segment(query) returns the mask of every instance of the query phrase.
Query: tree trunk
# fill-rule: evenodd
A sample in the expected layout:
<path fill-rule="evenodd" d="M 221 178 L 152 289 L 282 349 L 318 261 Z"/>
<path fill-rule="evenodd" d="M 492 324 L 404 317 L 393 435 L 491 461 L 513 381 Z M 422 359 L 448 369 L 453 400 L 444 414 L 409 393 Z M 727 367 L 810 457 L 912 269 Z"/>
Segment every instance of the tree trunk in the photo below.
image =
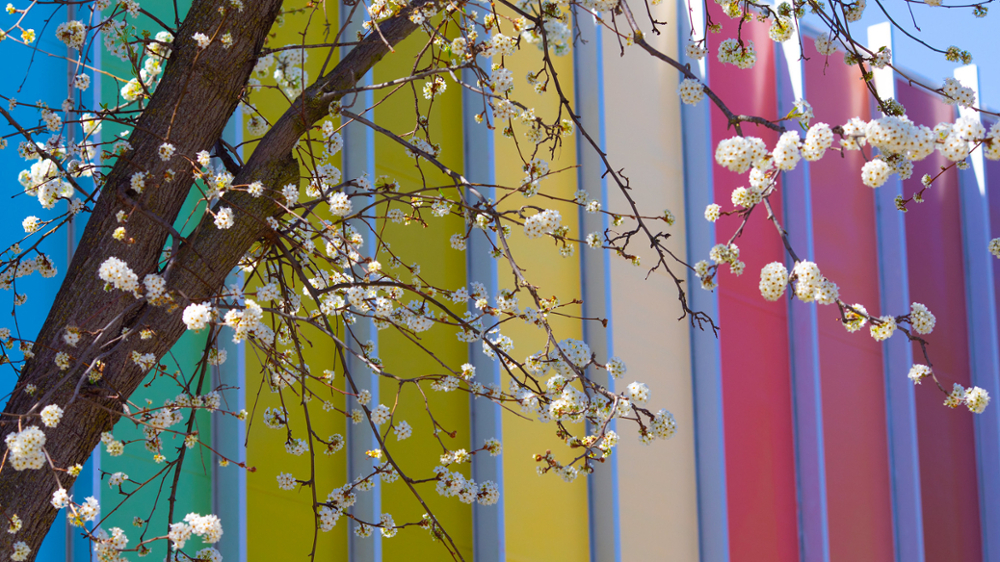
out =
<path fill-rule="evenodd" d="M 130 360 L 131 351 L 152 352 L 159 357 L 179 338 L 181 330 L 161 318 L 158 310 L 121 291 L 105 291 L 96 271 L 110 255 L 124 260 L 141 277 L 154 271 L 169 233 L 155 218 L 172 225 L 190 190 L 193 167 L 180 156 L 191 158 L 199 151 L 210 149 L 221 134 L 252 71 L 257 56 L 281 6 L 281 0 L 261 0 L 240 14 L 234 10 L 220 18 L 218 1 L 195 0 L 179 31 L 163 76 L 130 137 L 133 149 L 120 158 L 108 175 L 64 281 L 34 346 L 35 357 L 26 363 L 4 414 L 1 437 L 23 426 L 40 425 L 38 418 L 14 419 L 49 404 L 59 404 L 66 412 L 57 429 L 46 429 L 48 454 L 56 467 L 65 468 L 85 461 L 99 441 L 101 432 L 110 430 L 122 409 L 122 404 L 142 381 L 145 373 Z M 1 533 L 0 557 L 7 558 L 15 541 L 25 541 L 35 555 L 57 512 L 49 502 L 58 485 L 48 469 L 16 471 L 7 463 L 0 474 L 0 508 L 7 518 L 17 514 L 25 523 L 18 534 Z M 82 370 L 124 326 L 137 331 L 139 318 L 160 336 L 146 342 L 133 335 L 105 358 L 104 380 L 98 385 L 84 385 L 75 401 L 70 404 Z M 212 36 L 220 25 L 236 39 L 228 50 L 216 42 L 202 51 L 191 38 L 197 31 Z M 112 239 L 118 210 L 131 214 L 125 226 L 135 242 L 129 245 Z M 61 338 L 67 326 L 75 326 L 85 332 L 75 349 L 65 344 Z M 67 351 L 74 359 L 70 371 L 60 372 L 53 362 L 56 352 Z M 149 173 L 142 194 L 130 190 L 130 177 L 140 171 Z M 176 146 L 176 154 L 168 163 L 160 160 L 157 148 L 166 141 Z M 95 338 L 85 333 L 105 329 L 98 346 L 91 346 Z M 162 179 L 167 168 L 175 170 L 175 180 L 167 182 Z M 63 487 L 69 488 L 74 478 L 60 472 Z M 23 391 L 29 382 L 39 388 L 33 397 Z M 123 195 L 141 204 L 141 210 L 129 205 Z"/>
<path fill-rule="evenodd" d="M 263 218 L 279 214 L 281 208 L 268 196 L 253 198 L 245 192 L 228 192 L 217 205 L 232 208 L 236 216 L 233 228 L 217 230 L 210 215 L 204 216 L 195 231 L 181 242 L 173 264 L 163 275 L 179 307 L 175 310 L 154 306 L 123 291 L 105 291 L 97 270 L 108 257 L 122 258 L 139 277 L 156 271 L 170 233 L 164 224 L 173 224 L 189 192 L 194 174 L 187 159 L 213 146 L 236 107 L 264 41 L 281 6 L 281 0 L 261 0 L 241 13 L 232 11 L 222 19 L 213 0 L 196 0 L 178 33 L 164 75 L 129 140 L 134 149 L 121 157 L 109 174 L 58 295 L 34 345 L 35 357 L 27 362 L 4 412 L 0 438 L 29 425 L 40 425 L 37 413 L 48 404 L 58 404 L 66 413 L 56 429 L 45 428 L 47 450 L 56 468 L 83 464 L 100 441 L 100 433 L 111 430 L 129 398 L 147 374 L 131 360 L 132 351 L 163 357 L 185 331 L 180 312 L 191 302 L 201 302 L 217 295 L 242 255 L 269 230 Z M 420 0 L 399 15 L 380 24 L 381 34 L 370 35 L 330 72 L 308 88 L 265 136 L 233 182 L 237 186 L 260 180 L 271 194 L 299 180 L 298 165 L 290 154 L 297 139 L 327 113 L 329 103 L 342 97 L 341 90 L 349 89 L 396 44 L 418 28 L 407 19 L 411 9 L 424 3 Z M 7 519 L 18 514 L 25 526 L 18 534 L 0 533 L 0 557 L 9 556 L 14 542 L 26 541 L 34 557 L 57 512 L 49 501 L 59 486 L 49 469 L 16 471 L 7 463 L 0 471 L 0 510 Z M 231 32 L 235 41 L 229 50 L 215 42 L 202 51 L 191 38 L 197 32 L 213 36 L 222 21 L 220 33 Z M 87 365 L 103 354 L 103 378 L 97 385 L 77 385 Z M 131 214 L 125 226 L 134 243 L 127 245 L 112 238 L 119 210 Z M 61 338 L 69 325 L 80 329 L 83 337 L 74 349 L 66 345 Z M 141 170 L 149 173 L 141 195 L 130 189 L 130 177 Z M 54 356 L 61 350 L 73 356 L 71 368 L 63 373 L 54 365 Z M 176 155 L 168 162 L 161 162 L 157 148 L 166 141 L 176 146 Z M 135 334 L 146 327 L 155 330 L 155 338 L 143 341 Z M 107 345 L 126 327 L 134 336 Z M 60 471 L 61 486 L 68 489 L 75 479 Z M 39 388 L 33 397 L 23 391 L 28 383 Z M 172 182 L 162 180 L 167 168 L 176 172 Z"/>

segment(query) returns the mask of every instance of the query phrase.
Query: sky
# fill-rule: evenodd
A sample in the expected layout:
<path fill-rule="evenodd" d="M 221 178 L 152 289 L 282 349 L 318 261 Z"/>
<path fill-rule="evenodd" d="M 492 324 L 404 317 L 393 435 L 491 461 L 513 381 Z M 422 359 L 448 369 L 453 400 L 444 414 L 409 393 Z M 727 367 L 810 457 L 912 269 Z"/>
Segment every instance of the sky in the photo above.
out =
<path fill-rule="evenodd" d="M 936 48 L 944 50 L 953 45 L 970 52 L 973 57 L 972 63 L 979 67 L 981 102 L 987 110 L 1000 110 L 1000 57 L 995 56 L 1000 30 L 1000 3 L 985 4 L 989 11 L 985 18 L 974 18 L 971 8 L 954 8 L 934 7 L 902 0 L 881 0 L 881 5 L 897 24 L 919 39 Z M 948 62 L 943 54 L 937 53 L 907 37 L 897 29 L 894 33 L 894 54 L 895 64 L 924 78 L 935 85 L 940 85 L 945 77 L 953 76 L 953 70 L 963 64 Z M 869 0 L 862 21 L 851 24 L 853 35 L 855 29 L 861 30 L 870 25 L 888 21 L 877 0 Z M 972 3 L 965 0 L 944 0 L 943 5 L 967 5 Z"/>

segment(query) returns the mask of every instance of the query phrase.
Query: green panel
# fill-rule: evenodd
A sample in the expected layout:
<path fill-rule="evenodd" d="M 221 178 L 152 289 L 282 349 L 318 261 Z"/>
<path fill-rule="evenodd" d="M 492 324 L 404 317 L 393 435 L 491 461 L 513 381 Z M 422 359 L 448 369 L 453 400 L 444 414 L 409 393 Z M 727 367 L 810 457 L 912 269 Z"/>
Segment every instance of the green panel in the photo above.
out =
<path fill-rule="evenodd" d="M 145 450 L 143 432 L 132 422 L 123 418 L 114 428 L 114 437 L 126 443 L 125 453 L 117 457 L 110 456 L 106 451 L 101 452 L 103 528 L 121 527 L 128 534 L 130 547 L 134 547 L 142 540 L 165 535 L 171 522 L 181 521 L 189 513 L 208 514 L 212 512 L 211 495 L 211 463 L 215 462 L 210 451 L 199 445 L 186 450 L 184 462 L 179 476 L 172 519 L 168 521 L 174 469 L 164 470 L 170 462 L 177 459 L 184 438 L 165 432 L 161 435 L 166 462 L 155 463 L 152 452 Z M 204 351 L 207 334 L 186 333 L 161 362 L 169 373 L 178 373 L 185 379 L 198 380 L 194 367 Z M 122 61 L 102 49 L 102 62 L 101 99 L 106 108 L 122 103 L 119 92 L 124 83 L 135 76 L 130 63 Z M 182 391 L 175 381 L 165 376 L 149 377 L 130 399 L 138 407 L 161 407 L 166 399 L 176 398 Z M 175 225 L 184 234 L 191 232 L 204 210 L 204 203 L 198 203 L 198 191 L 192 191 Z M 145 3 L 144 8 L 164 22 L 174 22 L 173 2 Z M 200 411 L 195 416 L 193 430 L 198 431 L 200 441 L 211 443 L 211 425 L 208 412 Z M 122 124 L 104 123 L 102 133 L 108 150 L 126 129 Z M 145 15 L 137 19 L 127 19 L 140 30 L 148 30 L 151 36 L 162 30 L 161 26 Z M 128 497 L 116 488 L 105 488 L 109 474 L 125 472 L 131 481 L 122 486 L 123 491 L 132 495 Z M 158 541 L 150 545 L 154 559 L 162 559 L 166 554 L 166 541 Z M 185 432 L 191 411 L 186 409 L 183 422 L 175 425 L 170 429 Z M 193 553 L 203 545 L 195 538 L 186 545 L 185 551 Z M 211 373 L 207 371 L 200 393 L 211 391 Z M 177 4 L 182 11 L 181 19 L 190 4 L 190 0 L 180 0 Z M 132 525 L 136 516 L 146 522 L 139 528 Z"/>

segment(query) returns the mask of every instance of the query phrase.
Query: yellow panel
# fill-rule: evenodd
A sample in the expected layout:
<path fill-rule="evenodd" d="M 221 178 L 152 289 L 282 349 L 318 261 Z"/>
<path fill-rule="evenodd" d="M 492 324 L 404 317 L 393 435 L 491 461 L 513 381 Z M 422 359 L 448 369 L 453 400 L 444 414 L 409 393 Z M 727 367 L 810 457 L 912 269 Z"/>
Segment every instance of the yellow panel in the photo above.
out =
<path fill-rule="evenodd" d="M 449 237 L 464 230 L 461 217 L 435 218 L 426 207 L 419 212 L 427 227 L 415 221 L 404 226 L 379 218 L 378 222 L 393 252 L 405 265 L 420 264 L 420 277 L 429 284 L 452 291 L 466 284 L 466 253 L 450 248 Z M 438 360 L 456 371 L 467 361 L 467 345 L 455 338 L 456 329 L 439 325 L 419 335 L 416 344 L 392 327 L 379 332 L 379 354 L 388 372 L 406 378 L 446 373 Z M 406 419 L 414 428 L 412 439 L 398 443 L 390 436 L 387 445 L 401 467 L 413 478 L 430 478 L 444 448 L 431 437 L 434 427 L 415 384 L 400 385 L 384 378 L 380 387 L 382 402 L 391 407 L 398 397 L 395 419 Z M 419 170 L 400 144 L 382 134 L 375 133 L 376 173 L 398 182 L 402 193 L 447 185 L 438 193 L 454 201 L 460 198 L 452 180 L 422 159 Z M 462 170 L 463 150 L 460 88 L 449 79 L 447 90 L 435 98 L 429 117 L 431 142 L 441 145 L 440 160 L 457 172 Z M 461 389 L 450 393 L 435 392 L 427 382 L 420 384 L 435 420 L 455 437 L 440 435 L 447 449 L 469 448 L 469 395 Z M 433 483 L 417 485 L 418 491 L 468 561 L 472 556 L 471 507 L 454 498 L 443 498 L 435 492 Z M 404 529 L 397 537 L 383 540 L 383 560 L 433 561 L 448 558 L 441 544 L 431 541 L 428 534 L 418 529 Z M 375 121 L 401 136 L 414 129 L 417 121 L 413 91 L 408 85 L 379 104 L 386 90 L 376 93 Z M 375 84 L 411 75 L 417 53 L 427 42 L 426 35 L 418 31 L 375 67 Z M 419 521 L 425 511 L 402 482 L 383 484 L 382 510 L 392 514 L 397 524 Z M 389 274 L 409 283 L 413 277 L 402 268 L 389 269 L 390 255 L 381 251 L 377 257 Z M 414 83 L 421 113 L 426 114 L 431 104 L 421 94 L 423 80 Z M 458 315 L 464 314 L 465 304 L 451 304 L 450 309 Z M 449 468 L 470 477 L 469 464 L 459 469 L 453 465 Z M 392 207 L 411 214 L 412 208 L 396 203 Z M 419 348 L 417 344 L 433 351 L 437 360 Z M 384 218 L 389 209 L 381 205 L 379 215 Z M 438 302 L 449 302 L 439 293 Z M 419 66 L 428 64 L 426 56 Z M 403 302 L 412 300 L 408 293 Z"/>
<path fill-rule="evenodd" d="M 259 419 L 262 409 L 280 404 L 264 387 L 257 407 L 256 428 L 248 453 L 249 463 L 259 469 L 248 481 L 250 559 L 268 560 L 287 555 L 281 544 L 264 539 L 279 524 L 281 536 L 295 537 L 305 548 L 311 544 L 312 525 L 306 524 L 311 497 L 308 491 L 290 492 L 278 490 L 274 478 L 278 472 L 291 472 L 297 476 L 308 474 L 308 459 L 288 456 L 283 450 L 284 434 L 264 428 Z M 450 248 L 448 238 L 464 228 L 460 217 L 433 218 L 426 208 L 422 214 L 430 223 L 426 228 L 417 223 L 405 227 L 377 220 L 393 250 L 406 264 L 421 263 L 421 276 L 429 283 L 454 290 L 465 284 L 465 254 Z M 412 384 L 403 387 L 394 419 L 408 421 L 414 428 L 414 438 L 397 444 L 394 437 L 388 437 L 394 457 L 415 478 L 428 478 L 443 449 L 430 437 L 433 428 L 419 393 Z M 442 146 L 442 160 L 456 170 L 462 169 L 461 93 L 453 83 L 451 89 L 436 99 L 431 121 L 432 140 Z M 440 365 L 392 328 L 379 333 L 380 356 L 388 372 L 404 377 L 444 373 Z M 436 421 L 447 430 L 455 432 L 456 438 L 442 437 L 450 449 L 469 448 L 468 393 L 439 394 L 423 385 Z M 471 558 L 471 508 L 454 498 L 442 498 L 435 493 L 433 484 L 422 484 L 418 490 L 467 558 Z M 396 142 L 376 134 L 376 173 L 399 181 L 404 191 L 422 188 L 421 174 Z M 392 539 L 383 539 L 384 559 L 440 560 L 445 554 L 442 545 L 431 541 L 424 531 L 410 527 Z M 382 510 L 392 514 L 397 524 L 420 521 L 424 511 L 401 481 L 383 485 Z M 435 351 L 436 357 L 454 369 L 466 362 L 466 345 L 456 339 L 452 329 L 437 327 L 421 335 L 419 343 Z M 375 120 L 388 128 L 412 128 L 416 120 L 411 92 L 407 88 L 374 109 Z M 421 37 L 412 37 L 379 63 L 375 72 L 375 83 L 409 74 L 413 64 L 413 53 L 423 45 Z M 330 460 L 319 456 L 317 469 L 327 481 L 319 486 L 320 500 L 335 486 L 346 481 L 345 451 Z M 329 535 L 321 535 L 320 553 L 346 554 L 346 533 L 354 526 L 343 519 Z M 290 32 L 298 28 L 306 15 L 291 15 L 272 45 L 301 41 Z M 283 108 L 287 105 L 275 90 L 256 93 L 253 100 L 261 107 Z M 446 186 L 454 182 L 423 163 L 423 174 L 429 186 Z M 314 369 L 324 361 L 333 365 L 332 350 L 311 350 L 305 355 Z M 392 407 L 399 386 L 387 380 L 381 386 L 382 402 Z M 315 50 L 307 65 L 311 79 L 316 79 L 324 53 Z M 261 363 L 252 352 L 248 352 L 247 373 L 259 373 Z M 345 433 L 344 420 L 323 420 L 332 432 Z M 401 275 L 401 270 L 390 270 L 390 256 L 382 251 L 377 257 L 392 274 Z M 454 187 L 441 190 L 442 195 L 457 199 Z M 314 22 L 310 40 L 315 40 L 322 28 Z M 256 388 L 248 384 L 248 396 L 256 395 Z M 461 314 L 465 307 L 453 304 L 453 310 Z M 384 217 L 388 209 L 380 208 L 379 215 Z M 429 103 L 420 98 L 422 109 Z M 276 117 L 277 109 L 266 116 Z M 468 476 L 468 465 L 461 470 Z"/>
<path fill-rule="evenodd" d="M 532 456 L 551 449 L 560 461 L 569 461 L 571 452 L 555 435 L 556 424 L 530 421 L 505 413 L 503 418 L 505 527 L 507 544 L 507 561 L 515 562 L 581 561 L 589 558 L 587 489 L 584 475 L 568 485 L 554 474 L 537 475 Z M 541 287 L 543 299 L 557 294 L 564 303 L 580 297 L 579 256 L 562 258 L 550 237 L 528 240 L 520 228 L 515 227 L 508 241 L 513 255 L 530 282 Z M 528 199 L 519 194 L 512 195 L 502 204 L 502 209 L 515 209 L 527 204 L 558 210 L 562 217 L 562 224 L 570 227 L 570 236 L 579 237 L 578 207 L 571 203 L 552 201 L 541 193 L 571 200 L 577 188 L 575 139 L 570 135 L 552 160 L 548 151 L 540 151 L 538 157 L 549 160 L 551 171 L 567 169 L 542 180 L 540 194 Z M 536 102 L 535 114 L 551 121 L 558 110 L 558 98 L 554 91 L 538 97 L 525 80 L 526 73 L 541 69 L 541 51 L 526 44 L 521 52 L 504 60 L 515 78 L 514 98 L 527 104 Z M 522 170 L 523 161 L 513 141 L 498 133 L 496 139 L 496 180 L 499 185 L 518 186 L 525 174 Z M 502 331 L 515 341 L 514 357 L 523 358 L 545 347 L 545 332 L 522 322 L 511 322 Z M 564 93 L 570 100 L 574 99 L 572 54 L 553 58 Z M 549 320 L 557 337 L 581 339 L 582 334 L 580 321 L 550 315 Z M 501 287 L 513 288 L 510 266 L 502 260 L 498 268 Z M 524 128 L 514 125 L 518 143 L 524 151 L 532 144 L 523 136 Z M 536 308 L 527 291 L 519 293 L 520 306 Z M 579 317 L 580 306 L 571 306 L 560 311 Z M 569 426 L 572 432 L 585 434 L 583 423 Z M 530 153 L 523 156 L 526 161 L 531 159 Z M 506 374 L 503 387 L 507 388 Z"/>
<path fill-rule="evenodd" d="M 679 431 L 670 441 L 641 445 L 634 422 L 618 423 L 621 440 L 618 446 L 620 521 L 623 560 L 689 561 L 698 559 L 698 526 L 694 452 L 693 407 L 688 321 L 677 321 L 680 310 L 673 281 L 661 271 L 646 279 L 648 267 L 636 267 L 612 254 L 611 271 L 615 354 L 624 359 L 629 370 L 623 385 L 639 379 L 651 388 L 650 406 L 654 411 L 662 407 L 675 414 Z M 618 44 L 605 33 L 604 60 L 607 152 L 614 168 L 623 168 L 634 189 L 629 192 L 645 214 L 656 214 L 668 208 L 679 218 L 672 228 L 657 222 L 672 235 L 666 244 L 679 256 L 685 256 L 685 220 L 704 220 L 684 216 L 683 173 L 679 99 L 676 93 L 677 71 L 637 48 L 628 48 L 622 58 Z M 646 35 L 656 48 L 675 57 L 677 50 L 676 26 L 665 26 L 662 35 Z M 609 209 L 626 210 L 627 204 L 616 185 L 608 181 Z M 654 253 L 638 238 L 630 247 L 644 265 L 654 263 Z M 677 6 L 670 0 L 652 8 L 660 21 L 673 21 Z M 684 275 L 680 265 L 674 270 Z"/>
<path fill-rule="evenodd" d="M 247 409 L 253 414 L 248 429 L 247 463 L 257 471 L 247 474 L 248 561 L 267 561 L 304 558 L 313 548 L 312 491 L 307 487 L 292 491 L 279 490 L 275 476 L 286 471 L 303 480 L 309 480 L 310 462 L 308 453 L 298 457 L 285 452 L 284 445 L 287 436 L 284 431 L 269 429 L 261 422 L 264 408 L 281 406 L 281 398 L 270 390 L 262 372 L 263 356 L 247 342 L 246 347 L 246 383 Z M 323 3 L 313 14 L 309 10 L 285 15 L 283 26 L 276 26 L 269 44 L 273 47 L 302 43 L 299 32 L 310 22 L 307 42 L 324 43 L 324 23 L 337 24 L 336 3 Z M 318 450 L 315 456 L 316 496 L 320 502 L 336 487 L 342 486 L 346 480 L 346 448 L 331 456 L 321 454 L 323 444 L 315 443 Z M 323 344 L 324 338 L 316 329 L 302 328 L 306 340 L 322 343 L 315 348 L 304 342 L 303 354 L 313 373 L 335 368 L 335 358 L 331 346 Z M 347 559 L 347 519 L 343 518 L 331 532 L 318 534 L 317 559 Z M 324 437 L 335 434 L 346 435 L 344 418 L 334 412 L 326 413 L 314 403 L 309 412 L 312 429 Z M 252 101 L 272 123 L 289 105 L 276 89 L 265 89 L 252 94 Z M 305 416 L 298 392 L 287 389 L 282 392 L 290 415 L 293 438 L 305 438 Z M 326 49 L 311 49 L 306 67 L 310 81 L 315 80 L 328 53 Z M 325 390 L 331 402 L 341 409 L 345 407 L 341 394 Z M 249 294 L 261 284 L 255 278 L 247 288 Z M 303 298 L 303 307 L 314 309 L 315 305 L 309 298 Z M 243 157 L 249 157 L 255 145 L 248 143 Z M 291 282 L 294 276 L 289 270 L 284 277 Z M 222 337 L 231 337 L 232 330 L 226 329 Z M 294 286 L 301 287 L 299 280 L 295 279 Z M 331 60 L 340 60 L 335 52 Z M 314 388 L 317 393 L 325 391 Z"/>
<path fill-rule="evenodd" d="M 586 560 L 588 553 L 586 481 L 563 484 L 556 475 L 537 476 L 531 455 L 551 448 L 565 460 L 563 443 L 555 437 L 555 426 L 504 416 L 507 555 L 510 561 Z M 291 472 L 300 478 L 308 474 L 308 459 L 289 456 L 283 450 L 284 433 L 266 429 L 259 421 L 263 407 L 278 405 L 277 397 L 264 388 L 260 391 L 248 454 L 249 463 L 259 470 L 248 479 L 249 554 L 254 561 L 281 558 L 290 554 L 279 543 L 265 539 L 276 532 L 303 546 L 303 554 L 311 547 L 312 527 L 305 523 L 311 500 L 309 489 L 289 493 L 278 490 L 274 477 L 279 472 Z M 387 224 L 383 236 L 406 264 L 420 263 L 425 281 L 454 290 L 465 283 L 465 253 L 451 250 L 447 239 L 464 228 L 459 217 L 434 218 L 424 209 L 428 226 Z M 517 231 L 509 241 L 527 277 L 568 302 L 580 295 L 578 257 L 560 258 L 550 239 L 528 241 Z M 415 467 L 414 478 L 435 465 L 443 448 L 428 436 L 432 426 L 415 385 L 407 384 L 400 393 L 396 419 L 407 419 L 414 427 L 414 437 L 397 445 L 391 436 L 395 458 L 405 467 Z M 462 157 L 461 92 L 450 80 L 448 91 L 435 99 L 431 122 L 431 141 L 441 145 L 443 162 L 461 171 Z M 376 172 L 398 181 L 403 192 L 424 186 L 448 186 L 454 183 L 425 163 L 419 172 L 400 146 L 382 135 L 376 135 Z M 444 368 L 392 328 L 379 333 L 380 356 L 387 371 L 402 377 L 441 374 Z M 441 436 L 447 448 L 469 447 L 468 394 L 458 391 L 448 394 L 433 392 L 423 385 L 436 421 L 456 437 Z M 471 508 L 454 498 L 441 498 L 430 484 L 423 484 L 419 491 L 467 558 L 471 558 Z M 439 560 L 445 555 L 440 544 L 432 543 L 422 531 L 406 529 L 393 539 L 383 539 L 384 559 Z M 375 120 L 402 135 L 412 129 L 416 121 L 412 91 L 408 87 L 374 109 Z M 552 170 L 568 169 L 544 180 L 544 192 L 571 200 L 576 187 L 574 138 L 568 137 L 552 162 Z M 436 358 L 453 369 L 466 361 L 466 345 L 456 339 L 452 330 L 439 326 L 420 335 L 419 343 L 435 350 Z M 375 83 L 410 74 L 415 50 L 423 45 L 423 37 L 413 37 L 399 46 L 375 68 Z M 401 482 L 383 485 L 383 511 L 391 513 L 398 524 L 415 521 L 424 513 Z M 513 142 L 498 136 L 496 160 L 498 184 L 517 185 L 524 174 Z M 343 452 L 332 458 L 319 456 L 317 470 L 323 477 L 318 490 L 320 497 L 346 478 Z M 544 335 L 533 327 L 512 324 L 504 330 L 519 344 L 516 354 L 525 356 L 545 346 Z M 539 66 L 539 52 L 530 51 L 508 62 L 515 76 L 519 94 L 528 102 L 535 98 L 522 76 Z M 529 202 L 514 194 L 506 208 L 529 203 L 559 210 L 573 233 L 578 235 L 577 206 L 536 197 Z M 343 521 L 332 533 L 320 535 L 320 557 L 344 558 L 347 526 Z M 581 337 L 580 321 L 553 317 L 552 324 L 560 338 Z M 572 100 L 572 57 L 568 55 L 555 60 L 565 92 Z M 306 15 L 290 15 L 273 45 L 301 41 L 291 33 Z M 286 105 L 275 90 L 255 93 L 255 104 L 280 108 Z M 385 379 L 380 388 L 383 404 L 392 405 L 399 385 Z M 554 95 L 539 97 L 538 114 L 550 118 L 555 115 Z M 332 364 L 331 351 L 309 350 L 305 354 L 315 370 L 322 360 Z M 313 419 L 313 425 L 324 424 L 324 431 L 344 433 L 343 420 Z M 252 351 L 248 351 L 247 373 L 258 373 L 261 365 Z M 324 53 L 314 52 L 308 65 L 313 80 Z M 248 375 L 248 396 L 256 396 L 260 379 Z M 300 430 L 303 422 L 300 409 L 293 409 L 293 430 Z M 501 282 L 509 282 L 511 276 L 501 263 Z M 390 258 L 382 253 L 376 258 L 388 269 Z M 446 187 L 440 193 L 456 198 L 454 187 Z M 579 314 L 579 305 L 563 309 L 564 313 Z M 420 107 L 425 111 L 429 103 L 419 97 Z M 453 304 L 453 311 L 461 313 L 465 307 Z M 312 36 L 323 28 L 314 22 Z M 468 476 L 468 465 L 460 469 Z"/>

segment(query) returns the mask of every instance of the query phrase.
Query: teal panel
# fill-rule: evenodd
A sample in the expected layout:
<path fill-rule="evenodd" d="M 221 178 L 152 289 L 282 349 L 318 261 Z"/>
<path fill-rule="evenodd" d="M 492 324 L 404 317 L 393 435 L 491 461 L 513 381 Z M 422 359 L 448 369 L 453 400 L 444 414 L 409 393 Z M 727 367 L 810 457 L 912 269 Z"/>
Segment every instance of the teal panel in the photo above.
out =
<path fill-rule="evenodd" d="M 156 463 L 152 454 L 143 447 L 144 437 L 140 427 L 128 420 L 122 420 L 114 427 L 115 438 L 132 444 L 127 446 L 123 455 L 111 458 L 105 450 L 101 454 L 102 509 L 106 517 L 101 526 L 106 529 L 119 526 L 128 534 L 131 547 L 143 540 L 167 534 L 169 523 L 180 521 L 189 513 L 212 514 L 212 465 L 214 461 L 209 450 L 199 445 L 185 451 L 184 462 L 178 477 L 169 463 L 176 459 L 183 446 L 183 437 L 166 432 L 161 435 L 166 462 Z M 206 343 L 207 334 L 187 333 L 161 361 L 168 372 L 186 380 L 198 381 L 202 374 L 194 370 Z M 120 102 L 119 91 L 126 81 L 134 77 L 131 65 L 106 54 L 102 58 L 102 69 L 114 77 L 104 76 L 101 85 L 102 105 L 113 106 Z M 131 399 L 139 407 L 161 407 L 165 400 L 176 398 L 182 390 L 173 379 L 163 375 L 149 378 Z M 174 226 L 185 235 L 192 230 L 204 211 L 204 203 L 198 204 L 198 191 L 192 191 Z M 203 411 L 196 414 L 193 427 L 202 443 L 212 443 L 212 428 L 209 414 Z M 144 7 L 162 21 L 174 23 L 173 3 L 146 3 Z M 103 139 L 110 144 L 127 129 L 121 125 L 106 123 L 103 130 Z M 123 486 L 124 494 L 116 488 L 106 487 L 109 475 L 123 471 L 131 480 Z M 136 21 L 137 27 L 154 35 L 163 28 L 149 18 L 141 17 Z M 212 372 L 206 370 L 201 388 L 192 383 L 192 392 L 206 393 L 211 390 Z M 166 541 L 158 541 L 150 545 L 154 559 L 163 559 L 166 554 Z M 177 488 L 172 518 L 169 513 L 171 489 L 176 475 Z M 190 410 L 182 412 L 185 420 L 170 429 L 183 433 L 186 429 Z M 202 547 L 199 540 L 188 541 L 185 551 L 193 553 Z M 189 5 L 189 1 L 178 2 L 182 18 Z M 136 516 L 143 520 L 138 527 L 133 524 Z M 128 499 L 121 508 L 116 508 L 124 499 Z"/>

